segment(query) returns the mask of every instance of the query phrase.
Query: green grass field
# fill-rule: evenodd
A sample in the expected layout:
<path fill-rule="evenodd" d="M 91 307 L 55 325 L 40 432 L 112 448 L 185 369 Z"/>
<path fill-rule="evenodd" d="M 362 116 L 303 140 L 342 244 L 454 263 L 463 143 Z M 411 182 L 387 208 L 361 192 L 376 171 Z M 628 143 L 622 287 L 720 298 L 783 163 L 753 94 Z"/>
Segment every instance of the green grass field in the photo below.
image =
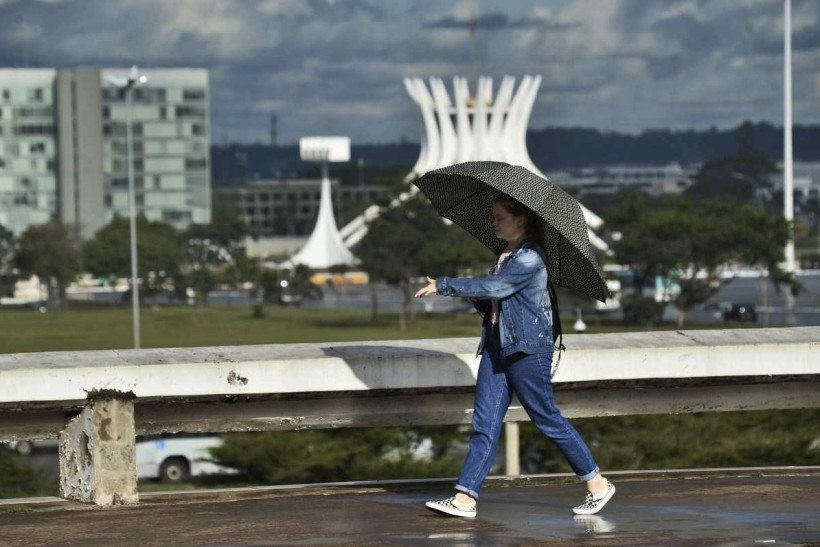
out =
<path fill-rule="evenodd" d="M 416 322 L 403 331 L 399 329 L 398 314 L 384 312 L 375 323 L 371 320 L 369 311 L 316 310 L 267 306 L 265 318 L 254 318 L 250 308 L 194 307 L 142 308 L 141 313 L 142 347 L 180 347 L 314 342 L 366 341 L 402 339 L 465 337 L 479 336 L 480 318 L 477 314 L 438 314 L 430 316 L 419 314 Z M 32 310 L 0 309 L 0 353 L 109 349 L 126 349 L 132 347 L 131 307 L 76 308 L 42 313 Z M 629 330 L 616 323 L 602 323 L 594 317 L 587 320 L 590 332 L 606 332 Z M 670 324 L 658 328 L 675 328 Z"/>
<path fill-rule="evenodd" d="M 315 310 L 269 306 L 264 318 L 254 318 L 250 308 L 194 307 L 176 307 L 142 308 L 141 313 L 141 327 L 142 347 L 176 347 L 315 342 L 459 337 L 477 335 L 480 319 L 475 315 L 421 318 L 405 331 L 399 331 L 397 314 L 382 314 L 377 322 L 371 321 L 369 311 L 355 311 Z M 131 307 L 70 309 L 43 313 L 30 310 L 0 310 L 0 353 L 46 351 L 107 349 L 133 348 Z"/>

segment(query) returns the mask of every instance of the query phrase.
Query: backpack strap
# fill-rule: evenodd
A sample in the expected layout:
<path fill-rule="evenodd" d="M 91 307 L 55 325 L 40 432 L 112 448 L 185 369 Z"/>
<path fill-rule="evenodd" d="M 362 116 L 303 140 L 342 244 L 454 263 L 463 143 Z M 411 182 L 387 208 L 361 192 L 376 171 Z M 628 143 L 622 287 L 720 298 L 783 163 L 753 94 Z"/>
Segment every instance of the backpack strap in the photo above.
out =
<path fill-rule="evenodd" d="M 558 305 L 557 295 L 553 284 L 549 281 L 548 286 L 548 292 L 551 303 L 551 308 L 553 328 L 553 339 L 558 355 L 554 363 L 551 373 L 551 377 L 554 377 L 559 365 L 563 351 L 566 349 L 563 343 L 562 333 L 563 334 Z"/>

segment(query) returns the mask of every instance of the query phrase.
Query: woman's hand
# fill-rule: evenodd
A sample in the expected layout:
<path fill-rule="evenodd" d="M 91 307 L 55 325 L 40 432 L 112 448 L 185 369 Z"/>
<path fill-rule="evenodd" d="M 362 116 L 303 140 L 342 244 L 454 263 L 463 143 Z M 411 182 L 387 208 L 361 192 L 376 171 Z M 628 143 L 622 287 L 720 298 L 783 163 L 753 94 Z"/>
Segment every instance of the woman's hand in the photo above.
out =
<path fill-rule="evenodd" d="M 418 291 L 415 295 L 416 298 L 418 298 L 436 294 L 436 283 L 435 279 L 433 279 L 426 277 L 428 285 Z"/>

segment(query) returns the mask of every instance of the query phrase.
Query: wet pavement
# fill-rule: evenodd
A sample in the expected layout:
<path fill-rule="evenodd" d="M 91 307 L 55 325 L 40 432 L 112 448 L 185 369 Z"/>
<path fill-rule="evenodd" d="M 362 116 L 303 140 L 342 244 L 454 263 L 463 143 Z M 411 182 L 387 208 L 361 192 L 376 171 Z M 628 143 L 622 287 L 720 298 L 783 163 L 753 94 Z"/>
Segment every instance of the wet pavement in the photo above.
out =
<path fill-rule="evenodd" d="M 820 473 L 810 472 L 804 474 L 728 476 L 610 476 L 618 489 L 616 495 L 599 516 L 573 518 L 569 507 L 580 503 L 583 492 L 579 484 L 557 484 L 555 479 L 523 481 L 492 481 L 484 491 L 476 520 L 441 517 L 423 508 L 424 500 L 450 496 L 449 482 L 280 489 L 249 489 L 228 491 L 143 495 L 140 506 L 100 509 L 69 503 L 0 505 L 0 545 L 222 545 L 243 544 L 266 545 L 360 545 L 415 544 L 474 546 L 597 544 L 602 545 L 755 545 L 820 544 Z"/>

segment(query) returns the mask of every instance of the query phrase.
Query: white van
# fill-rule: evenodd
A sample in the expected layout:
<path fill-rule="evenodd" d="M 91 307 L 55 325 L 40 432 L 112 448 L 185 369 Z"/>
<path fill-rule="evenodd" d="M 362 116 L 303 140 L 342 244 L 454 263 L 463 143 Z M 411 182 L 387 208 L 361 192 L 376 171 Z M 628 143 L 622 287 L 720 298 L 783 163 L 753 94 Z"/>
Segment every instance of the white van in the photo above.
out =
<path fill-rule="evenodd" d="M 223 442 L 221 437 L 213 435 L 190 435 L 192 436 L 157 437 L 138 437 L 136 445 L 137 479 L 158 479 L 164 482 L 183 482 L 188 480 L 192 477 L 215 474 L 238 474 L 238 470 L 216 464 L 210 454 L 210 448 L 221 446 Z"/>
<path fill-rule="evenodd" d="M 136 440 L 137 479 L 158 479 L 164 482 L 182 482 L 194 477 L 213 474 L 238 474 L 238 470 L 218 465 L 214 461 L 208 449 L 223 445 L 222 438 L 214 434 L 193 435 L 176 435 L 171 437 L 149 436 L 138 436 Z M 35 450 L 56 451 L 58 444 L 55 439 L 37 440 L 38 441 L 25 440 L 6 443 L 7 447 L 25 456 L 30 455 Z"/>

